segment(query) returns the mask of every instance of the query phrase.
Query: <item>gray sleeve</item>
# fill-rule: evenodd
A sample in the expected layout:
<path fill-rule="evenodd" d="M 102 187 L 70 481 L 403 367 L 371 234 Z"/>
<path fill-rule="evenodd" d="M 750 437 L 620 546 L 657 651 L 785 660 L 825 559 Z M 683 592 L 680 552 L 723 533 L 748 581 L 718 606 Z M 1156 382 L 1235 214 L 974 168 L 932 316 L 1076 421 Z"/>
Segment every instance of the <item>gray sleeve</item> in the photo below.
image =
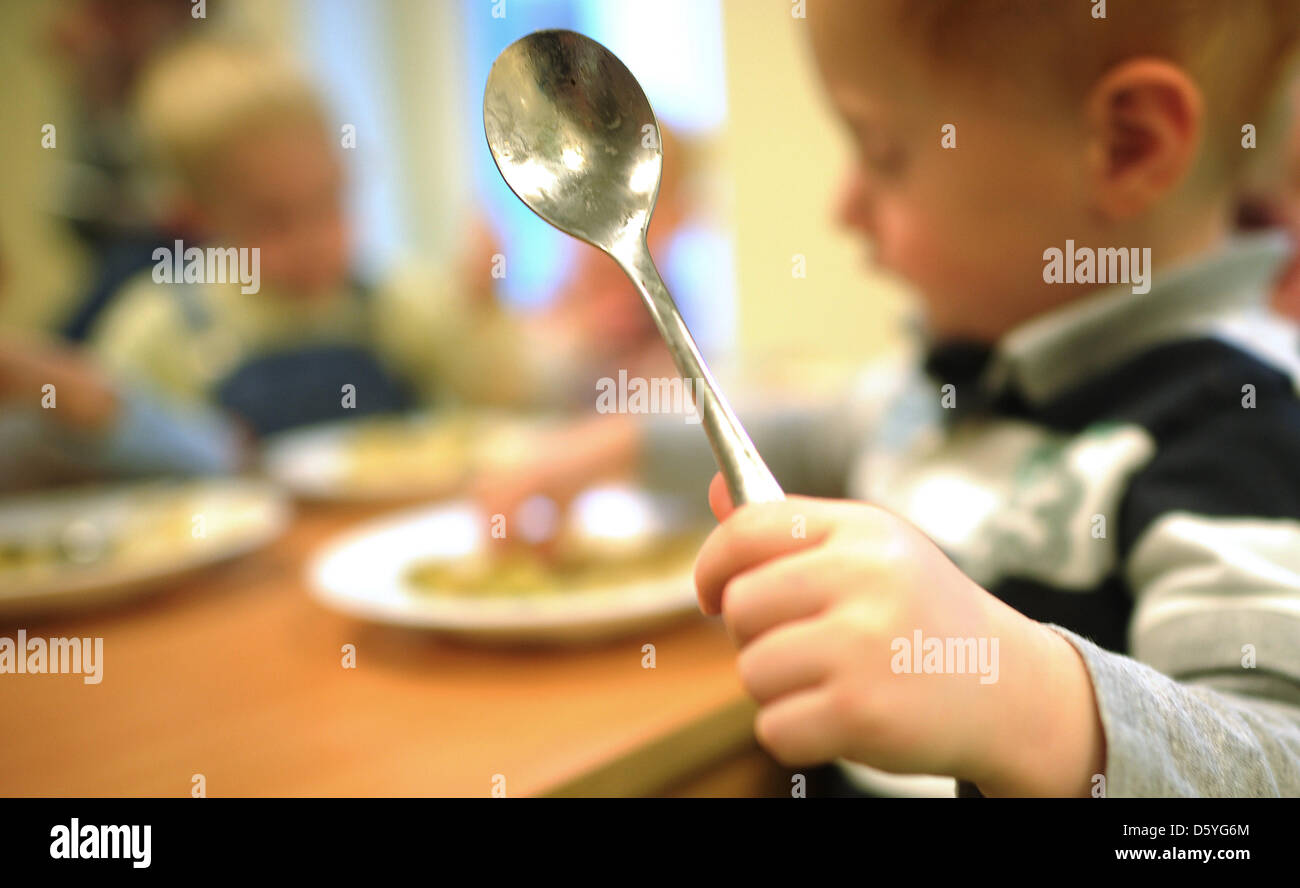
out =
<path fill-rule="evenodd" d="M 1132 658 L 1105 651 L 1070 632 L 1055 626 L 1080 652 L 1091 675 L 1107 742 L 1106 793 L 1110 796 L 1300 796 L 1300 523 L 1289 519 L 1229 518 L 1171 511 L 1143 531 L 1123 568 L 1136 601 L 1128 632 Z"/>
<path fill-rule="evenodd" d="M 1106 797 L 1219 797 L 1300 796 L 1300 706 L 1284 702 L 1275 681 L 1266 675 L 1220 683 L 1211 678 L 1188 679 L 1180 682 L 1137 660 L 1104 650 L 1060 626 L 1050 626 L 1068 639 L 1082 655 L 1093 683 L 1106 741 L 1105 790 Z M 1225 690 L 1235 684 L 1236 692 Z"/>

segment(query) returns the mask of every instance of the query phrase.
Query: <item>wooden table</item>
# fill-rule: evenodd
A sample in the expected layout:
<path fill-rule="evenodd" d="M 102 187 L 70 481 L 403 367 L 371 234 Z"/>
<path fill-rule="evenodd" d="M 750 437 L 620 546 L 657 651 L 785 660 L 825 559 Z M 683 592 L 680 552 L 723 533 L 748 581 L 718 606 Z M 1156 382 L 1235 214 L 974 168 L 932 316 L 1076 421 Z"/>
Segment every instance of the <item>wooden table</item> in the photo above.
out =
<path fill-rule="evenodd" d="M 362 623 L 326 610 L 307 596 L 302 567 L 320 544 L 373 512 L 303 507 L 285 536 L 258 553 L 179 582 L 160 594 L 96 613 L 0 625 L 0 635 L 104 637 L 103 683 L 88 686 L 79 675 L 0 675 L 0 795 L 177 796 L 190 795 L 195 775 L 203 775 L 208 796 L 491 795 L 495 780 L 510 796 L 674 794 L 744 793 L 771 780 L 769 763 L 753 745 L 752 710 L 738 683 L 733 648 L 720 625 L 695 613 L 677 625 L 588 649 L 492 649 L 440 640 L 418 632 Z M 656 644 L 656 669 L 641 668 L 644 643 Z M 356 669 L 344 669 L 342 647 L 356 645 Z"/>

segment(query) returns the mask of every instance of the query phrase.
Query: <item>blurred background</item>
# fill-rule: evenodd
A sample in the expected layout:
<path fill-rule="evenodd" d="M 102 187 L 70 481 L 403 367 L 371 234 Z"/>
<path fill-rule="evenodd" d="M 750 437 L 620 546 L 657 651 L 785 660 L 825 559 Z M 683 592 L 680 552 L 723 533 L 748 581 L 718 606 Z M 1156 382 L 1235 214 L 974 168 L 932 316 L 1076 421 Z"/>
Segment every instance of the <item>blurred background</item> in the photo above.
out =
<path fill-rule="evenodd" d="M 0 50 L 10 82 L 0 99 L 7 135 L 0 143 L 4 200 L 0 209 L 7 298 L 0 302 L 0 324 L 52 329 L 67 322 L 96 272 L 94 251 L 64 223 L 68 216 L 103 214 L 116 197 L 94 168 L 71 169 L 109 141 L 101 129 L 121 95 L 90 95 L 91 85 L 108 77 L 94 60 L 127 82 L 152 51 L 181 35 L 232 35 L 287 49 L 313 77 L 338 125 L 356 126 L 356 148 L 346 152 L 349 210 L 356 216 L 356 262 L 373 275 L 408 260 L 448 262 L 464 247 L 468 220 L 488 218 L 510 262 L 504 289 L 509 304 L 524 309 L 546 305 L 554 296 L 579 247 L 538 220 L 511 195 L 494 169 L 482 135 L 481 96 L 486 73 L 497 53 L 517 37 L 541 27 L 575 28 L 605 43 L 636 72 L 661 120 L 692 143 L 691 187 L 698 212 L 659 260 L 708 357 L 738 355 L 748 363 L 786 356 L 855 363 L 889 346 L 901 298 L 892 282 L 870 276 L 859 250 L 831 224 L 832 194 L 847 161 L 840 135 L 816 90 L 801 21 L 790 16 L 788 0 L 667 0 L 603 3 L 593 0 L 509 0 L 498 18 L 491 0 L 368 3 L 357 0 L 215 0 L 206 4 L 206 19 L 192 19 L 189 4 L 161 0 L 14 0 L 0 8 Z M 44 124 L 57 126 L 58 149 L 43 149 L 40 136 Z M 806 258 L 806 278 L 791 274 L 796 254 Z"/>
<path fill-rule="evenodd" d="M 0 3 L 0 195 L 0 634 L 101 639 L 108 665 L 93 684 L 71 675 L 0 682 L 0 707 L 23 722 L 0 754 L 0 794 L 201 794 L 210 778 L 216 794 L 429 794 L 538 793 L 654 793 L 733 753 L 748 756 L 740 784 L 716 767 L 699 793 L 752 794 L 759 781 L 789 782 L 756 748 L 725 632 L 698 614 L 690 574 L 706 522 L 703 493 L 712 465 L 700 428 L 684 428 L 693 452 L 689 508 L 628 481 L 627 426 L 599 413 L 593 382 L 621 370 L 642 380 L 676 375 L 646 311 L 613 262 L 536 219 L 503 184 L 485 144 L 481 106 L 487 71 L 502 48 L 537 28 L 572 28 L 605 43 L 639 78 L 662 125 L 665 162 L 650 247 L 704 354 L 740 407 L 747 377 L 830 393 L 868 360 L 899 345 L 903 293 L 871 270 L 831 215 L 848 148 L 816 89 L 804 29 L 787 0 L 55 0 Z M 260 291 L 248 293 L 229 280 L 159 281 L 156 249 L 260 248 Z M 485 537 L 496 508 L 511 511 L 511 535 L 544 544 L 522 552 Z M 579 497 L 564 518 L 546 497 L 520 498 L 536 488 Z M 231 639 L 258 656 L 228 658 Z"/>
<path fill-rule="evenodd" d="M 0 377 L 0 640 L 23 633 L 102 641 L 108 660 L 101 682 L 34 674 L 0 681 L 0 708 L 26 729 L 0 736 L 0 795 L 194 795 L 209 777 L 221 795 L 488 794 L 571 794 L 789 794 L 791 776 L 758 751 L 724 627 L 698 613 L 691 566 L 713 522 L 704 497 L 714 465 L 701 429 L 681 418 L 594 415 L 688 411 L 599 408 L 602 377 L 670 380 L 676 373 L 647 311 L 612 260 L 552 229 L 522 205 L 498 175 L 485 141 L 481 101 L 490 64 L 509 43 L 540 28 L 571 28 L 606 44 L 641 82 L 660 121 L 665 162 L 649 247 L 702 350 L 744 419 L 770 413 L 759 447 L 776 469 L 780 446 L 846 417 L 838 398 L 866 378 L 862 401 L 885 405 L 863 365 L 904 355 L 909 298 L 833 220 L 851 149 L 817 87 L 803 21 L 793 0 L 7 0 L 0 4 Z M 1259 176 L 1241 196 L 1241 228 L 1300 227 L 1300 162 L 1285 184 L 1261 149 Z M 260 252 L 260 286 L 232 278 L 159 279 L 196 249 Z M 1278 297 L 1300 318 L 1300 264 Z"/>

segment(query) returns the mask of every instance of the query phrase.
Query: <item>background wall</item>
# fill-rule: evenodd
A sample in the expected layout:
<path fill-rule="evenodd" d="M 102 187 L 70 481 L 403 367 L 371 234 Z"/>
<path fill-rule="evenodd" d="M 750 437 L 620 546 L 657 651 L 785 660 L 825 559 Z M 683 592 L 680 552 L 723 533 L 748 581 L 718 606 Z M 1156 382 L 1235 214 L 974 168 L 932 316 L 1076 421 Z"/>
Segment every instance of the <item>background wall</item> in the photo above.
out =
<path fill-rule="evenodd" d="M 899 341 L 895 321 L 903 302 L 900 290 L 866 268 L 863 248 L 835 228 L 831 215 L 836 189 L 849 159 L 847 144 L 820 95 L 806 34 L 806 21 L 791 17 L 791 0 L 724 0 L 729 119 L 724 136 L 722 168 L 732 197 L 731 222 L 736 237 L 738 288 L 738 345 L 747 360 L 782 354 L 805 360 L 853 361 Z M 805 255 L 807 279 L 792 278 L 792 255 Z"/>
<path fill-rule="evenodd" d="M 41 44 L 53 5 L 28 0 L 0 3 L 0 69 L 4 77 L 0 93 L 0 325 L 37 326 L 53 319 L 64 307 L 63 298 L 84 270 L 81 256 L 71 238 L 43 211 L 56 186 L 50 154 L 41 148 L 41 126 L 54 123 L 58 137 L 65 140 L 71 135 L 65 127 L 67 106 L 54 71 Z"/>

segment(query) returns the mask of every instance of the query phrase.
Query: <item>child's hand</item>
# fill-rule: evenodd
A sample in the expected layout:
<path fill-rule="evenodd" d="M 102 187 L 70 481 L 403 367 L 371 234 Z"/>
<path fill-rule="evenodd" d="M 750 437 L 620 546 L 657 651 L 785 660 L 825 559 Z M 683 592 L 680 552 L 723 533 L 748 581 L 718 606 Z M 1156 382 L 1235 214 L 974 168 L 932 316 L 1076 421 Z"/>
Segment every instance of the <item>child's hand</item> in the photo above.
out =
<path fill-rule="evenodd" d="M 103 372 L 77 350 L 55 346 L 33 345 L 14 336 L 0 334 L 0 405 L 19 404 L 35 410 L 42 402 L 44 386 L 53 384 L 56 407 L 44 413 L 52 420 L 74 430 L 93 432 L 104 428 L 113 420 L 118 407 L 118 397 Z"/>
<path fill-rule="evenodd" d="M 574 498 L 593 483 L 630 474 L 639 459 L 640 429 L 633 416 L 612 415 L 579 421 L 540 433 L 529 444 L 526 456 L 503 463 L 485 461 L 467 483 L 468 494 L 487 516 L 505 515 L 509 527 L 520 506 L 528 499 L 539 496 L 552 499 L 562 514 Z M 515 539 L 507 532 L 507 540 Z"/>
<path fill-rule="evenodd" d="M 975 781 L 985 793 L 1085 793 L 1092 775 L 1101 771 L 1100 728 L 1085 667 L 1068 640 L 1011 609 L 967 578 L 919 529 L 883 509 L 862 503 L 792 497 L 783 502 L 748 505 L 733 512 L 720 475 L 710 489 L 710 502 L 722 523 L 705 542 L 695 569 L 701 609 L 721 615 L 741 651 L 738 664 L 743 684 L 761 705 L 755 728 L 760 742 L 785 765 L 813 764 L 843 757 L 895 772 L 945 774 Z M 986 648 L 985 664 L 963 660 L 964 674 L 956 673 L 953 660 L 939 660 L 948 672 L 916 672 L 913 649 L 918 631 L 922 640 L 972 639 Z"/>

